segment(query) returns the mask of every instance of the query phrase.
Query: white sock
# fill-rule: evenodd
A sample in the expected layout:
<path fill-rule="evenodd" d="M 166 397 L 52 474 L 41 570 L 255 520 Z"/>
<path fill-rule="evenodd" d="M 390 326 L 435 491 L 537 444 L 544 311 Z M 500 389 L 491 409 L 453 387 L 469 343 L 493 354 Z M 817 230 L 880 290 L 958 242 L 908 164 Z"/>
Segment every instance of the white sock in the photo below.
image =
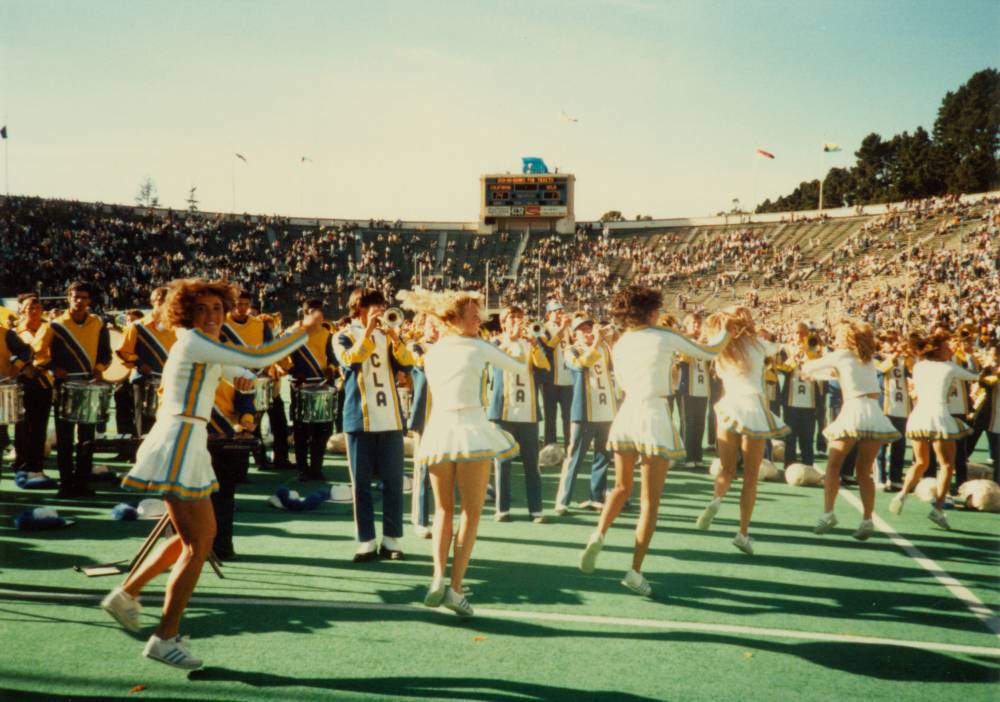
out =
<path fill-rule="evenodd" d="M 589 540 L 589 543 L 594 543 L 603 540 L 604 537 L 599 530 L 595 530 L 592 534 Z"/>
<path fill-rule="evenodd" d="M 373 552 L 376 550 L 376 543 L 374 539 L 370 541 L 363 542 L 357 547 L 356 553 L 363 554 Z"/>
<path fill-rule="evenodd" d="M 722 501 L 722 497 L 713 497 L 709 504 L 712 506 L 720 506 Z"/>
<path fill-rule="evenodd" d="M 829 519 L 833 517 L 835 512 L 831 511 L 829 512 L 825 512 L 823 515 L 824 519 Z"/>
<path fill-rule="evenodd" d="M 382 541 L 382 546 L 390 550 L 401 550 L 400 545 L 396 538 L 387 536 L 383 536 Z"/>

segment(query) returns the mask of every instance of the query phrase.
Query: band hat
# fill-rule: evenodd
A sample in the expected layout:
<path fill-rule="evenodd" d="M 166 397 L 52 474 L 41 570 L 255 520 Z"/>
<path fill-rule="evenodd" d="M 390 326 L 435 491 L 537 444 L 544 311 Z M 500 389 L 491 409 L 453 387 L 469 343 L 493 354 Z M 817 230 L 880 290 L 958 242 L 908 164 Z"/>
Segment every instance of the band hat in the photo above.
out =
<path fill-rule="evenodd" d="M 547 302 L 545 310 L 547 313 L 564 309 L 563 305 L 559 301 L 555 300 L 551 300 Z"/>
<path fill-rule="evenodd" d="M 581 326 L 588 323 L 593 325 L 594 320 L 588 316 L 580 316 L 573 319 L 571 326 L 571 331 L 575 332 Z"/>
<path fill-rule="evenodd" d="M 147 498 L 140 501 L 136 508 L 140 519 L 158 519 L 166 513 L 166 505 L 164 500 L 156 498 Z"/>

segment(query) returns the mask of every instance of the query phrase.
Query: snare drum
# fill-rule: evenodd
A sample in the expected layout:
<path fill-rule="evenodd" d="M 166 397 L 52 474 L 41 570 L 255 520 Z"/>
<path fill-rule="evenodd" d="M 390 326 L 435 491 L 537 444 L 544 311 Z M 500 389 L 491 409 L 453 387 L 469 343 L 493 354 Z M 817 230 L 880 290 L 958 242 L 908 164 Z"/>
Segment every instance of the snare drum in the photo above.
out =
<path fill-rule="evenodd" d="M 23 419 L 25 411 L 23 397 L 23 389 L 17 382 L 3 381 L 0 384 L 0 425 L 15 424 L 19 422 Z"/>
<path fill-rule="evenodd" d="M 142 385 L 142 394 L 141 413 L 143 417 L 155 418 L 159 404 L 159 390 L 161 383 L 161 376 L 158 374 L 151 375 L 142 377 L 140 381 Z"/>
<path fill-rule="evenodd" d="M 330 386 L 319 384 L 309 384 L 293 388 L 292 396 L 293 414 L 293 421 L 307 423 L 325 423 L 334 421 L 336 410 L 336 391 Z"/>
<path fill-rule="evenodd" d="M 254 407 L 257 412 L 263 412 L 268 410 L 274 402 L 274 380 L 269 377 L 258 377 L 254 382 Z"/>
<path fill-rule="evenodd" d="M 97 382 L 68 381 L 62 384 L 59 395 L 59 418 L 68 422 L 82 424 L 97 424 L 107 421 L 112 395 L 112 386 L 106 383 Z"/>

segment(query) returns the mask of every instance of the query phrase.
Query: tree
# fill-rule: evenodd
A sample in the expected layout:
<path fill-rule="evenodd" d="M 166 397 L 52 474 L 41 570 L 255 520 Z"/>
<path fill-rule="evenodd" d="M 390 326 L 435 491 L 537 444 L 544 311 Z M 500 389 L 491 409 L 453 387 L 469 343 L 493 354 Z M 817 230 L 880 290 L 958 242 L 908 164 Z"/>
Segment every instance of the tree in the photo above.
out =
<path fill-rule="evenodd" d="M 151 177 L 147 176 L 141 183 L 135 199 L 137 205 L 145 207 L 155 207 L 159 206 L 158 193 L 156 186 Z"/>
<path fill-rule="evenodd" d="M 621 212 L 614 210 L 605 212 L 600 219 L 601 222 L 619 222 L 625 220 Z"/>
<path fill-rule="evenodd" d="M 954 93 L 948 92 L 942 101 L 933 129 L 935 145 L 940 149 L 940 162 L 944 169 L 943 177 L 948 193 L 985 191 L 1000 185 L 1000 161 L 997 157 L 1000 146 L 1000 73 L 995 69 L 987 69 L 976 73 Z"/>
<path fill-rule="evenodd" d="M 823 181 L 824 208 L 838 208 L 852 205 L 854 196 L 853 189 L 854 182 L 850 169 L 836 167 L 829 170 Z"/>

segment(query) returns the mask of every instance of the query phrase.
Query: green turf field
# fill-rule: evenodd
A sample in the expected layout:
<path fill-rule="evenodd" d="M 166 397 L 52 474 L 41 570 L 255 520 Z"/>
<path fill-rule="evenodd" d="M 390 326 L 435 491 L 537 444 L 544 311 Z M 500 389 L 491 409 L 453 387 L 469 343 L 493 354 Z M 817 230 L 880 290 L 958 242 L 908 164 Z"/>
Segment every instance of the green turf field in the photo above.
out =
<path fill-rule="evenodd" d="M 0 488 L 0 695 L 5 700 L 71 699 L 222 700 L 819 700 L 866 699 L 975 700 L 1000 699 L 1000 641 L 994 632 L 1000 607 L 1000 516 L 951 510 L 952 532 L 941 531 L 926 519 L 927 507 L 912 496 L 900 518 L 887 513 L 888 495 L 879 492 L 877 513 L 934 564 L 922 564 L 880 532 L 864 545 L 849 538 L 861 516 L 847 499 L 838 500 L 839 527 L 830 535 L 816 537 L 810 529 L 821 510 L 821 489 L 762 483 L 753 527 L 756 555 L 748 558 L 730 544 L 739 510 L 732 492 L 710 532 L 696 531 L 693 522 L 712 490 L 707 471 L 674 470 L 668 478 L 658 529 L 644 570 L 654 589 L 653 599 L 641 599 L 618 584 L 629 564 L 635 513 L 625 513 L 610 534 L 594 575 L 577 570 L 578 554 L 597 520 L 595 514 L 578 510 L 559 520 L 550 514 L 558 475 L 543 474 L 550 523 L 536 526 L 528 520 L 516 467 L 514 522 L 496 523 L 488 506 L 467 581 L 477 616 L 467 621 L 420 604 L 431 574 L 430 542 L 406 534 L 407 560 L 355 565 L 351 506 L 329 502 L 313 513 L 275 511 L 264 500 L 281 483 L 308 493 L 317 484 L 299 485 L 290 474 L 253 471 L 238 495 L 235 562 L 225 565 L 223 581 L 206 568 L 182 628 L 207 666 L 190 674 L 141 658 L 142 643 L 154 626 L 164 580 L 155 581 L 144 597 L 146 630 L 141 638 L 128 635 L 96 605 L 119 578 L 86 578 L 71 566 L 132 558 L 152 522 L 114 522 L 111 507 L 134 496 L 105 485 L 97 499 L 82 504 L 17 489 L 6 472 Z M 25 508 L 50 503 L 79 522 L 65 531 L 30 534 L 14 531 L 12 518 Z M 326 474 L 345 482 L 345 460 L 330 456 Z M 935 565 L 954 580 L 949 590 L 927 567 Z M 986 608 L 979 617 L 970 610 L 976 599 Z M 985 444 L 973 460 L 986 463 Z M 575 497 L 586 496 L 581 476 Z"/>

